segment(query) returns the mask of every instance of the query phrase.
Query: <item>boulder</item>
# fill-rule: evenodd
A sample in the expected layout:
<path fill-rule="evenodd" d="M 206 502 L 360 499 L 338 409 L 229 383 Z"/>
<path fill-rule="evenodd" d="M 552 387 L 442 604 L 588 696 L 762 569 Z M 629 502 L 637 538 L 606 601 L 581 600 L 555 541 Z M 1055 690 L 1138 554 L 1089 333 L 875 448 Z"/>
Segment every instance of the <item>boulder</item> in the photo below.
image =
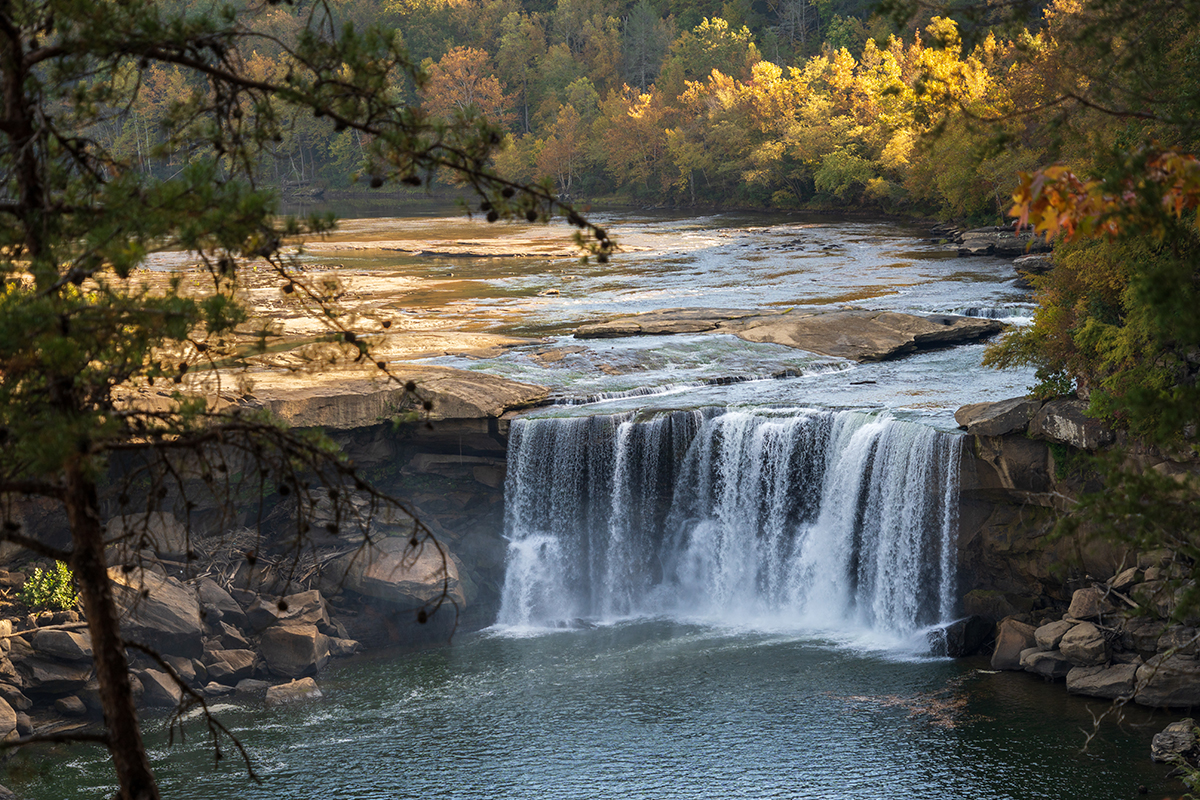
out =
<path fill-rule="evenodd" d="M 1024 432 L 1033 416 L 1041 409 L 1042 401 L 1029 399 L 1021 397 L 995 402 L 972 404 L 961 407 L 955 413 L 955 421 L 971 435 L 988 436 L 1002 436 L 1007 434 Z"/>
<path fill-rule="evenodd" d="M 1043 650 L 1048 651 L 1058 648 L 1063 635 L 1073 627 L 1074 623 L 1063 620 L 1048 623 L 1037 628 L 1035 632 L 1035 640 L 1038 647 Z"/>
<path fill-rule="evenodd" d="M 106 539 L 115 552 L 109 563 L 122 564 L 133 563 L 137 554 L 144 550 L 149 550 L 159 557 L 174 560 L 184 560 L 189 549 L 189 534 L 186 527 L 170 513 L 160 512 L 140 512 L 116 517 L 107 522 Z"/>
<path fill-rule="evenodd" d="M 183 681 L 191 685 L 196 683 L 197 674 L 194 663 L 191 659 L 179 656 L 163 655 L 164 660 L 176 673 Z"/>
<path fill-rule="evenodd" d="M 4 700 L 0 698 L 0 741 L 7 742 L 14 740 L 20 735 L 17 731 L 17 722 L 18 724 L 17 712 Z"/>
<path fill-rule="evenodd" d="M 255 693 L 264 691 L 272 685 L 266 681 L 250 678 L 239 680 L 235 687 L 236 691 L 240 693 Z"/>
<path fill-rule="evenodd" d="M 203 652 L 203 630 L 198 597 L 194 591 L 179 581 L 147 570 L 136 569 L 128 573 L 119 568 L 109 569 L 110 578 L 113 582 L 114 596 L 121 613 L 122 635 L 128 638 L 155 649 L 160 653 L 196 657 Z"/>
<path fill-rule="evenodd" d="M 202 688 L 201 692 L 207 697 L 217 697 L 226 696 L 232 694 L 236 691 L 235 687 L 215 682 L 210 682 Z"/>
<path fill-rule="evenodd" d="M 31 718 L 28 714 L 17 712 L 17 733 L 22 737 L 32 736 L 36 731 Z"/>
<path fill-rule="evenodd" d="M 1063 656 L 1077 666 L 1095 666 L 1108 662 L 1110 655 L 1110 648 L 1103 632 L 1090 622 L 1081 622 L 1063 634 L 1059 643 L 1059 648 Z"/>
<path fill-rule="evenodd" d="M 78 697 L 73 695 L 59 698 L 55 701 L 54 706 L 55 711 L 63 716 L 72 717 L 81 717 L 87 715 L 87 708 L 82 700 Z"/>
<path fill-rule="evenodd" d="M 236 685 L 238 681 L 252 677 L 255 671 L 256 654 L 251 650 L 243 649 L 212 651 L 208 653 L 205 660 L 206 677 L 209 682 L 215 682 L 231 686 Z"/>
<path fill-rule="evenodd" d="M 32 706 L 32 701 L 18 688 L 7 683 L 0 683 L 0 697 L 18 711 L 28 711 Z"/>
<path fill-rule="evenodd" d="M 1136 677 L 1137 685 L 1135 699 L 1138 704 L 1156 707 L 1177 707 L 1200 706 L 1200 662 L 1188 656 L 1160 654 L 1153 657 L 1137 669 Z"/>
<path fill-rule="evenodd" d="M 329 637 L 330 654 L 334 657 L 347 657 L 352 655 L 362 649 L 359 642 L 352 639 L 336 637 Z"/>
<path fill-rule="evenodd" d="M 319 627 L 328 625 L 330 621 L 325 601 L 320 592 L 315 589 L 284 596 L 280 601 L 281 608 L 279 619 L 290 624 L 316 625 Z"/>
<path fill-rule="evenodd" d="M 1138 664 L 1120 664 L 1112 666 L 1076 666 L 1069 671 L 1066 677 L 1068 692 L 1085 696 L 1109 699 L 1117 699 L 1123 697 L 1131 697 L 1133 694 Z"/>
<path fill-rule="evenodd" d="M 1162 652 L 1172 650 L 1182 655 L 1196 656 L 1199 649 L 1197 643 L 1198 633 L 1196 628 L 1179 625 L 1172 625 L 1159 638 L 1156 643 L 1157 651 Z"/>
<path fill-rule="evenodd" d="M 436 547 L 428 543 L 419 545 L 414 552 L 407 539 L 396 537 L 385 537 L 377 542 L 337 559 L 330 565 L 326 576 L 344 588 L 365 596 L 381 600 L 399 609 L 416 609 L 437 601 L 445 592 L 448 599 L 463 609 L 465 602 L 457 569 L 452 559 L 443 557 Z"/>
<path fill-rule="evenodd" d="M 1093 451 L 1112 443 L 1115 439 L 1113 432 L 1099 421 L 1086 416 L 1085 411 L 1087 405 L 1086 401 L 1075 399 L 1060 399 L 1047 402 L 1031 419 L 1029 425 L 1029 433 L 1036 438 L 1041 438 L 1071 446 L 1081 450 Z"/>
<path fill-rule="evenodd" d="M 78 632 L 63 630 L 36 630 L 30 638 L 30 644 L 35 653 L 48 658 L 53 658 L 68 661 L 83 661 L 90 660 L 93 655 L 90 636 L 86 631 Z"/>
<path fill-rule="evenodd" d="M 1112 578 L 1108 583 L 1111 588 L 1117 591 L 1124 592 L 1128 592 L 1131 587 L 1140 581 L 1141 575 L 1141 571 L 1136 565 L 1123 570 Z"/>
<path fill-rule="evenodd" d="M 1197 750 L 1196 727 L 1195 720 L 1189 717 L 1179 721 L 1168 724 L 1164 730 L 1154 736 L 1151 745 L 1151 759 L 1156 762 L 1163 763 L 1172 763 L 1181 758 L 1187 758 L 1195 755 Z"/>
<path fill-rule="evenodd" d="M 1033 626 L 1010 618 L 1000 622 L 997 632 L 995 649 L 991 659 L 991 665 L 993 669 L 1007 670 L 1019 670 L 1024 668 L 1021 662 L 1021 652 L 1036 646 L 1034 635 L 1036 630 Z"/>
<path fill-rule="evenodd" d="M 177 707 L 182 696 L 182 690 L 176 681 L 165 672 L 154 669 L 146 669 L 136 673 L 143 686 L 142 703 L 148 707 L 171 708 Z"/>
<path fill-rule="evenodd" d="M 330 658 L 329 639 L 314 625 L 277 625 L 268 629 L 263 635 L 260 642 L 260 650 L 269 672 L 280 676 L 294 678 L 314 674 L 324 667 Z"/>
<path fill-rule="evenodd" d="M 23 679 L 23 687 L 26 692 L 38 694 L 62 694 L 81 689 L 92 675 L 92 664 L 88 662 L 66 662 L 34 656 L 20 661 L 17 667 Z"/>
<path fill-rule="evenodd" d="M 1023 670 L 1039 675 L 1048 680 L 1056 681 L 1065 678 L 1074 665 L 1060 651 L 1045 651 L 1035 647 L 1022 651 L 1020 661 Z"/>
<path fill-rule="evenodd" d="M 1053 267 L 1053 259 L 1049 253 L 1032 253 L 1014 258 L 1013 267 L 1018 276 L 1017 285 L 1021 288 L 1027 289 L 1032 288 L 1032 278 L 1049 272 Z"/>
<path fill-rule="evenodd" d="M 243 649 L 249 649 L 250 645 L 245 636 L 236 628 L 222 621 L 217 624 L 215 632 L 223 647 L 228 650 Z"/>
<path fill-rule="evenodd" d="M 1130 592 L 1131 597 L 1144 608 L 1148 609 L 1162 618 L 1168 618 L 1175 607 L 1176 601 L 1176 593 L 1167 580 L 1147 580 L 1134 586 Z"/>
<path fill-rule="evenodd" d="M 944 635 L 947 656 L 955 658 L 971 656 L 978 652 L 987 642 L 994 632 L 994 624 L 979 616 L 971 616 L 952 623 L 945 628 Z"/>
<path fill-rule="evenodd" d="M 1075 591 L 1066 616 L 1077 620 L 1093 619 L 1115 611 L 1115 607 L 1106 599 L 1104 591 L 1096 588 L 1086 588 Z"/>
<path fill-rule="evenodd" d="M 305 677 L 281 685 L 268 687 L 266 691 L 265 704 L 269 708 L 308 699 L 322 698 L 322 693 L 315 681 L 310 677 Z"/>
<path fill-rule="evenodd" d="M 254 634 L 260 633 L 273 625 L 281 618 L 282 614 L 278 599 L 269 597 L 257 597 L 246 607 L 245 616 L 247 621 L 245 629 Z"/>
<path fill-rule="evenodd" d="M 221 611 L 221 619 L 239 628 L 245 628 L 247 623 L 245 611 L 229 593 L 213 580 L 209 578 L 201 578 L 195 582 L 200 602 L 206 606 L 211 606 Z"/>

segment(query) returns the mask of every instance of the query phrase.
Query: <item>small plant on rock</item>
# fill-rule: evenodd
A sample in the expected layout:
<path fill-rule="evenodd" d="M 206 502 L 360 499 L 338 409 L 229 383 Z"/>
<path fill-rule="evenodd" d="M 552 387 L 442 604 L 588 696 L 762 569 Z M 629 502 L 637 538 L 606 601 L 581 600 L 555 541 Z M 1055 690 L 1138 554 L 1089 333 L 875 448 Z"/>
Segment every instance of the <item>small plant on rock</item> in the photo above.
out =
<path fill-rule="evenodd" d="M 19 594 L 19 599 L 32 609 L 44 609 L 66 610 L 74 607 L 78 599 L 71 570 L 64 562 L 57 561 L 53 569 L 44 571 L 40 568 L 35 568 L 32 574 L 25 582 Z"/>

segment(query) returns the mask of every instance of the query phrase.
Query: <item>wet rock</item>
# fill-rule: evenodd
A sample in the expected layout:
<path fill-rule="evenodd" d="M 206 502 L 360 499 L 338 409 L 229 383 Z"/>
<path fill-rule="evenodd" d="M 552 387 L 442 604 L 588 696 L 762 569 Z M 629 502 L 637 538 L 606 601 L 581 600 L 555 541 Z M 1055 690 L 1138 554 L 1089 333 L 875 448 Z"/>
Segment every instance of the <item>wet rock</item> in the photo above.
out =
<path fill-rule="evenodd" d="M 946 627 L 944 634 L 947 656 L 955 658 L 965 657 L 976 654 L 987 642 L 994 630 L 994 624 L 979 616 L 971 616 L 952 623 Z"/>
<path fill-rule="evenodd" d="M 1197 750 L 1196 725 L 1192 717 L 1168 724 L 1160 733 L 1154 735 L 1151 746 L 1151 759 L 1156 762 L 1165 763 L 1170 763 L 1182 758 L 1195 757 Z"/>
<path fill-rule="evenodd" d="M 210 682 L 203 687 L 201 691 L 207 697 L 220 697 L 232 694 L 237 690 L 232 686 L 226 685 L 215 682 Z"/>
<path fill-rule="evenodd" d="M 252 678 L 249 678 L 238 681 L 235 688 L 237 692 L 249 694 L 263 692 L 271 686 L 269 682 Z"/>
<path fill-rule="evenodd" d="M 178 705 L 182 696 L 182 690 L 176 681 L 164 671 L 153 669 L 146 669 L 136 673 L 143 686 L 142 702 L 144 706 L 159 708 L 174 708 Z"/>
<path fill-rule="evenodd" d="M 72 695 L 59 698 L 54 702 L 54 708 L 57 713 L 67 717 L 81 717 L 87 715 L 87 708 L 82 700 L 78 697 Z"/>
<path fill-rule="evenodd" d="M 1200 706 L 1200 662 L 1188 656 L 1159 654 L 1151 658 L 1136 671 L 1137 688 L 1135 699 L 1139 704 L 1156 707 L 1177 707 Z"/>
<path fill-rule="evenodd" d="M 280 676 L 294 678 L 314 674 L 326 665 L 330 657 L 329 639 L 313 625 L 278 625 L 266 630 L 260 642 L 260 650 L 269 672 Z"/>
<path fill-rule="evenodd" d="M 601 338 L 617 338 L 630 336 L 690 333 L 713 331 L 724 321 L 756 316 L 760 313 L 753 310 L 739 309 L 694 308 L 690 309 L 663 309 L 627 317 L 616 318 L 608 321 L 583 325 L 575 331 L 575 337 L 580 339 Z"/>
<path fill-rule="evenodd" d="M 1093 451 L 1111 443 L 1116 439 L 1114 433 L 1100 422 L 1087 416 L 1084 412 L 1087 406 L 1086 401 L 1075 399 L 1059 399 L 1047 402 L 1033 417 L 1029 424 L 1029 432 L 1031 436 L 1046 439 L 1087 451 Z"/>
<path fill-rule="evenodd" d="M 1137 672 L 1138 664 L 1121 664 L 1112 666 L 1076 666 L 1069 671 L 1066 677 L 1068 692 L 1085 696 L 1109 699 L 1132 696 Z"/>
<path fill-rule="evenodd" d="M 1036 646 L 1035 637 L 1035 628 L 1031 625 L 1012 619 L 1005 619 L 1000 622 L 997 632 L 996 646 L 990 662 L 993 669 L 1008 670 L 1019 670 L 1024 668 L 1021 662 L 1022 652 Z"/>
<path fill-rule="evenodd" d="M 122 635 L 163 653 L 192 657 L 200 656 L 203 649 L 199 599 L 196 593 L 176 579 L 159 575 L 147 570 L 135 570 L 127 574 L 117 567 L 108 571 L 114 585 L 114 597 L 122 614 Z"/>
<path fill-rule="evenodd" d="M 35 653 L 45 657 L 59 659 L 67 661 L 84 661 L 89 660 L 93 657 L 90 635 L 85 631 L 79 633 L 63 630 L 36 630 L 30 638 L 30 644 Z"/>
<path fill-rule="evenodd" d="M 309 699 L 321 698 L 323 694 L 314 680 L 310 677 L 305 677 L 281 685 L 269 687 L 266 691 L 265 704 L 269 708 Z"/>
<path fill-rule="evenodd" d="M 1074 623 L 1063 620 L 1045 624 L 1035 630 L 1035 640 L 1038 647 L 1043 650 L 1048 651 L 1058 648 L 1063 635 L 1073 627 Z"/>
<path fill-rule="evenodd" d="M 349 657 L 362 649 L 361 644 L 355 640 L 346 638 L 334 637 L 329 637 L 330 654 L 334 657 Z"/>
<path fill-rule="evenodd" d="M 1107 599 L 1103 591 L 1096 588 L 1087 588 L 1074 591 L 1070 606 L 1066 615 L 1072 619 L 1081 620 L 1095 619 L 1105 614 L 1110 614 L 1115 611 L 1115 607 Z"/>
<path fill-rule="evenodd" d="M 1109 645 L 1102 631 L 1090 622 L 1081 622 L 1063 634 L 1059 643 L 1059 648 L 1064 657 L 1068 659 L 1076 666 L 1095 666 L 1107 662 L 1110 655 Z"/>
<path fill-rule="evenodd" d="M 1020 664 L 1024 670 L 1039 675 L 1048 680 L 1057 681 L 1065 678 L 1074 665 L 1064 654 L 1058 651 L 1045 651 L 1035 647 L 1022 651 L 1020 658 Z"/>
<path fill-rule="evenodd" d="M 961 407 L 955 413 L 955 420 L 968 434 L 982 436 L 1003 436 L 1007 434 L 1024 432 L 1033 416 L 1041 409 L 1042 401 L 1023 398 L 1014 398 L 995 402 L 972 404 Z"/>

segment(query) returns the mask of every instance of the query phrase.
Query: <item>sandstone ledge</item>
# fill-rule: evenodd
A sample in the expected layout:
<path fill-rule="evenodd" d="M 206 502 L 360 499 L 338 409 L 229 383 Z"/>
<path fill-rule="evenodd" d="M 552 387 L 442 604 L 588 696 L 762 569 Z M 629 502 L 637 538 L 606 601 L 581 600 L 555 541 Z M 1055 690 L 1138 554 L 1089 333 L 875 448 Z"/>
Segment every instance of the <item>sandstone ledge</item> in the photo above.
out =
<path fill-rule="evenodd" d="M 575 333 L 576 338 L 614 338 L 631 336 L 710 332 L 730 333 L 748 341 L 780 344 L 811 352 L 863 362 L 893 359 L 920 350 L 974 341 L 992 336 L 1004 329 L 1003 324 L 995 320 L 945 315 L 921 316 L 887 311 L 847 310 L 812 313 L 785 313 L 766 314 L 740 309 L 667 309 L 581 326 Z"/>
<path fill-rule="evenodd" d="M 268 409 L 292 427 L 321 427 L 333 430 L 347 430 L 375 425 L 416 409 L 426 400 L 433 402 L 430 411 L 421 411 L 421 418 L 431 420 L 497 418 L 507 412 L 536 405 L 548 398 L 547 388 L 473 371 L 436 366 L 393 364 L 388 368 L 394 380 L 385 378 L 378 370 L 335 367 L 322 371 L 259 370 L 248 373 L 249 388 L 240 392 L 218 388 L 212 375 L 199 374 L 187 382 L 186 391 L 209 397 L 212 411 L 233 406 Z M 171 403 L 169 393 L 143 389 L 130 395 L 128 403 L 145 408 L 166 407 Z M 403 388 L 410 381 L 417 386 L 415 398 Z"/>

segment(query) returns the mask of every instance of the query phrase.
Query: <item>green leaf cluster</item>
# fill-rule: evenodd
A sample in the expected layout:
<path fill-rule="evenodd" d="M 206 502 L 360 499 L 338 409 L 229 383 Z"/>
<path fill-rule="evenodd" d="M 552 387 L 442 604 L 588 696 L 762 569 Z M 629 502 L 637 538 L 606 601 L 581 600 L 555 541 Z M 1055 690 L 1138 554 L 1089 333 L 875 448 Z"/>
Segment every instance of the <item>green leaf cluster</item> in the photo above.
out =
<path fill-rule="evenodd" d="M 73 574 L 65 563 L 58 561 L 52 569 L 44 571 L 39 567 L 28 577 L 18 594 L 18 599 L 32 609 L 68 610 L 74 607 L 78 600 Z"/>

